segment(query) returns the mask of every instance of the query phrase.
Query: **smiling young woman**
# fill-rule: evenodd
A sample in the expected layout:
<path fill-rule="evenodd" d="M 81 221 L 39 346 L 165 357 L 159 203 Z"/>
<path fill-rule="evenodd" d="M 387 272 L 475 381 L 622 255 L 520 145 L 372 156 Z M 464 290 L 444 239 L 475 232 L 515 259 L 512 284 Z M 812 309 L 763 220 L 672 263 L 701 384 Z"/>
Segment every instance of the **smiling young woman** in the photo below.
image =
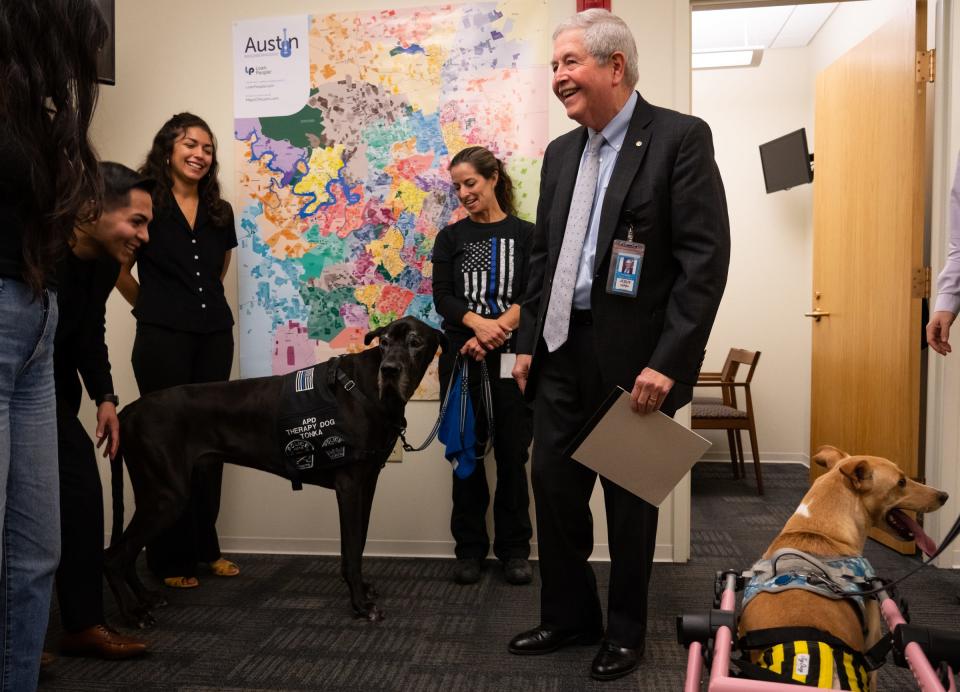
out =
<path fill-rule="evenodd" d="M 132 265 L 124 268 L 116 285 L 134 309 L 137 325 L 132 364 L 141 395 L 182 384 L 229 380 L 233 357 L 233 317 L 225 297 L 222 281 L 237 243 L 233 211 L 220 194 L 216 145 L 211 129 L 204 120 L 190 113 L 179 113 L 167 121 L 158 132 L 140 172 L 158 181 L 153 196 L 155 217 L 149 228 L 150 242 L 139 250 L 136 260 L 140 283 L 129 273 Z M 195 474 L 189 507 L 176 525 L 147 547 L 147 566 L 169 586 L 187 588 L 198 586 L 197 563 L 207 563 L 215 575 L 235 576 L 239 571 L 235 564 L 222 558 L 215 526 L 219 510 L 222 468 L 218 463 Z"/>

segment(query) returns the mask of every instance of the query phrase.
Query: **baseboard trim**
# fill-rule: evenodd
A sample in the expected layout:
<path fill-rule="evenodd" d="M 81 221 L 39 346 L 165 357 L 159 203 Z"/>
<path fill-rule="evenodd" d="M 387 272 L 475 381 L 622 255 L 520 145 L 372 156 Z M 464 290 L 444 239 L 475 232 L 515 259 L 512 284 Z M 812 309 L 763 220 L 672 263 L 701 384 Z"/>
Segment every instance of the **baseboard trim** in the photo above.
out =
<path fill-rule="evenodd" d="M 340 541 L 336 539 L 297 539 L 275 538 L 253 538 L 220 536 L 221 551 L 227 553 L 280 554 L 309 555 L 340 555 Z M 422 541 L 380 540 L 372 539 L 367 541 L 364 553 L 366 557 L 388 557 L 455 558 L 454 541 Z M 657 544 L 653 561 L 660 562 L 672 562 L 673 546 L 669 544 Z M 596 543 L 590 561 L 608 562 L 610 558 L 609 547 L 607 543 Z M 531 543 L 531 558 L 536 559 L 538 555 L 537 543 Z"/>
<path fill-rule="evenodd" d="M 809 468 L 809 456 L 801 453 L 769 453 L 765 452 L 760 460 L 762 464 L 782 463 L 785 464 L 799 464 Z M 705 453 L 701 460 L 705 462 L 724 463 L 730 463 L 730 455 L 728 450 L 712 450 Z M 745 453 L 745 463 L 752 463 L 753 460 L 752 455 Z"/>

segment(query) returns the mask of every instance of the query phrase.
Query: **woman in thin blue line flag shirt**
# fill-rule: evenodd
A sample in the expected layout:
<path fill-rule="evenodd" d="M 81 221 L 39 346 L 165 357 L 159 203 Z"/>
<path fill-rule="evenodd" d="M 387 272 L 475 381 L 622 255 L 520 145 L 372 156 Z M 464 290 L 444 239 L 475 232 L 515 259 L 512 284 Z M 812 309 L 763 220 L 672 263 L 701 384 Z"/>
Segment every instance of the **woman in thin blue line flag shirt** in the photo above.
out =
<path fill-rule="evenodd" d="M 494 422 L 493 444 L 497 481 L 494 499 L 494 555 L 503 563 L 505 580 L 514 584 L 529 584 L 532 574 L 528 560 L 531 534 L 526 466 L 532 434 L 531 412 L 512 376 L 513 333 L 519 322 L 519 301 L 525 288 L 527 259 L 534 225 L 515 216 L 512 182 L 501 161 L 485 148 L 474 145 L 455 154 L 449 168 L 454 190 L 468 217 L 442 229 L 436 237 L 432 258 L 434 302 L 452 346 L 441 355 L 439 365 L 441 399 L 445 395 L 458 351 L 468 360 L 470 390 L 474 411 L 481 411 L 479 362 L 485 361 L 490 374 Z M 454 473 L 451 530 L 456 543 L 456 582 L 463 584 L 477 583 L 490 545 L 485 516 L 491 498 L 481 458 L 472 473 L 463 479 Z M 477 415 L 477 454 L 482 454 L 489 436 L 484 415 Z"/>

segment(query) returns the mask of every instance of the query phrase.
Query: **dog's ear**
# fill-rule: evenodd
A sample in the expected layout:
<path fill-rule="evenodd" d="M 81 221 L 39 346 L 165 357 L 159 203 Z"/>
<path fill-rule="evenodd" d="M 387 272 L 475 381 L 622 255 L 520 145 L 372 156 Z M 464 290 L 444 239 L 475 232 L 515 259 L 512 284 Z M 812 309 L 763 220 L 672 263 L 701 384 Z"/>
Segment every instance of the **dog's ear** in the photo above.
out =
<path fill-rule="evenodd" d="M 832 469 L 838 463 L 850 455 L 835 447 L 828 445 L 824 445 L 819 448 L 813 457 L 813 462 L 828 469 Z"/>
<path fill-rule="evenodd" d="M 367 333 L 364 337 L 364 344 L 368 345 L 372 342 L 374 338 L 378 338 L 384 333 L 388 326 L 384 326 L 377 329 Z"/>
<path fill-rule="evenodd" d="M 861 457 L 852 457 L 845 460 L 838 466 L 839 470 L 852 484 L 854 489 L 860 492 L 869 491 L 873 484 L 873 471 L 868 459 Z"/>

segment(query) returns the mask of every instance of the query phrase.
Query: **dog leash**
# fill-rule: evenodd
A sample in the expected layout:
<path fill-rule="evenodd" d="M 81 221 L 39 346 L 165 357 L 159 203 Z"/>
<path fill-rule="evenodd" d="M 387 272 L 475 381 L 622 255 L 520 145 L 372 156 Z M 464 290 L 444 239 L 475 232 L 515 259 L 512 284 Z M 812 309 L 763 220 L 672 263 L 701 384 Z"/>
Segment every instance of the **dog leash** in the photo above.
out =
<path fill-rule="evenodd" d="M 448 406 L 453 380 L 459 368 L 463 370 L 463 382 L 461 388 L 461 415 L 460 430 L 462 435 L 465 422 L 463 418 L 465 407 L 464 397 L 469 396 L 468 379 L 468 363 L 458 353 L 438 416 L 431 430 L 424 441 L 418 446 L 411 445 L 406 439 L 406 420 L 402 419 L 400 423 L 389 423 L 399 430 L 399 436 L 403 450 L 407 452 L 419 452 L 427 448 L 435 439 Z M 481 379 L 481 398 L 488 423 L 488 444 L 492 445 L 494 429 L 494 419 L 492 399 L 492 388 L 486 361 L 480 361 Z M 347 392 L 351 392 L 369 406 L 373 405 L 370 400 L 342 370 L 339 366 L 339 355 L 329 361 L 331 375 Z M 490 450 L 488 446 L 483 456 Z"/>
<path fill-rule="evenodd" d="M 490 381 L 489 372 L 485 360 L 481 360 L 479 364 L 481 381 L 481 400 L 488 425 L 487 439 L 483 453 L 474 455 L 477 460 L 484 458 L 492 447 L 495 430 L 495 425 L 492 400 L 492 387 Z M 459 353 L 455 362 L 454 373 L 459 362 L 462 371 L 461 400 L 459 431 L 462 445 L 465 428 L 466 402 L 469 395 L 469 362 Z M 437 425 L 442 419 L 442 412 Z"/>
<path fill-rule="evenodd" d="M 405 437 L 405 432 L 406 420 L 400 432 L 400 438 L 403 450 L 407 452 L 416 452 L 423 451 L 432 443 L 439 431 L 440 426 L 446 412 L 454 378 L 461 360 L 461 355 L 458 353 L 456 357 L 454 367 L 451 374 L 440 409 L 438 416 L 430 432 L 427 437 L 421 445 L 415 447 L 408 443 Z"/>
<path fill-rule="evenodd" d="M 884 581 L 882 586 L 860 592 L 858 595 L 873 595 L 887 590 L 891 587 L 903 581 L 917 572 L 921 569 L 931 564 L 960 534 L 960 516 L 958 516 L 951 528 L 938 548 L 926 561 L 921 561 L 921 564 L 898 578 L 891 581 Z"/>
<path fill-rule="evenodd" d="M 925 561 L 905 574 L 893 580 L 883 580 L 883 586 L 855 591 L 844 591 L 829 578 L 822 580 L 821 585 L 828 588 L 842 598 L 869 596 L 879 593 L 903 581 L 931 563 L 947 548 L 960 533 L 960 515 L 953 525 L 936 551 Z M 822 564 L 804 552 L 787 549 L 779 551 L 778 558 L 788 554 L 808 562 L 819 571 L 826 575 L 827 571 Z M 864 584 L 873 580 L 864 580 Z M 774 563 L 774 573 L 776 568 Z"/>
<path fill-rule="evenodd" d="M 438 416 L 432 429 L 423 443 L 415 448 L 405 440 L 405 420 L 404 427 L 400 433 L 400 437 L 403 449 L 408 452 L 417 452 L 422 451 L 428 447 L 436 437 L 447 410 L 454 380 L 458 373 L 461 373 L 462 379 L 460 395 L 461 399 L 459 428 L 461 440 L 465 429 L 465 420 L 466 402 L 469 395 L 469 364 L 463 356 L 457 353 Z M 485 361 L 480 361 L 481 393 L 481 399 L 488 424 L 487 446 L 482 455 L 477 455 L 478 459 L 483 458 L 491 447 L 494 436 L 495 425 L 492 398 L 492 387 L 487 366 Z"/>

